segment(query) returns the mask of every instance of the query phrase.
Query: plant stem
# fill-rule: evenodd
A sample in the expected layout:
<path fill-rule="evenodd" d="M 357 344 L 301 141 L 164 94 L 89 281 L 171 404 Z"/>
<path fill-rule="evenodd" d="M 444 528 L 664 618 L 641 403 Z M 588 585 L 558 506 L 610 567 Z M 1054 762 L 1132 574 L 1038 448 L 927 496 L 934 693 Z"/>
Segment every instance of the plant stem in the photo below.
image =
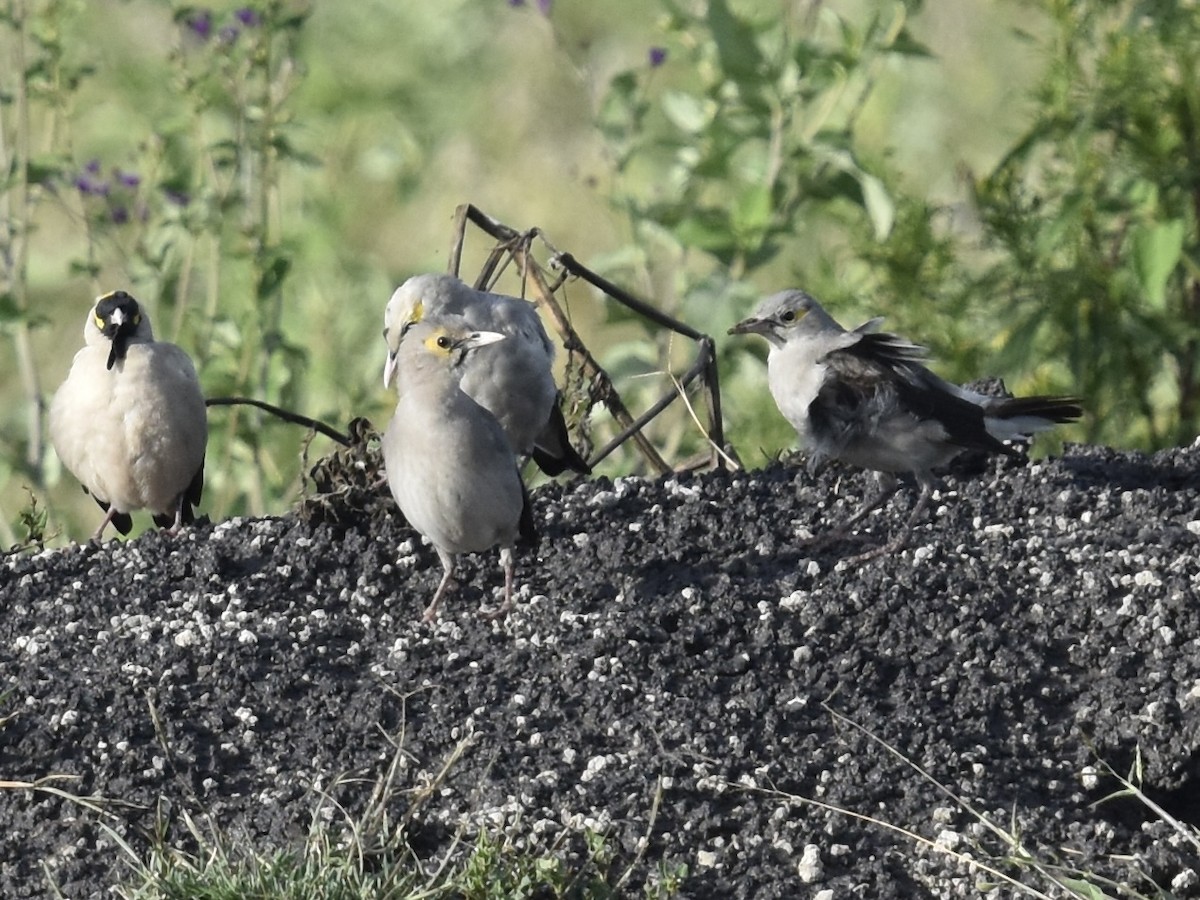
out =
<path fill-rule="evenodd" d="M 28 172 L 30 156 L 30 120 L 26 50 L 29 38 L 28 14 L 24 0 L 13 0 L 12 18 L 17 30 L 14 54 L 17 73 L 14 90 L 15 128 L 11 160 L 5 150 L 9 145 L 0 131 L 0 161 L 3 169 L 13 171 L 17 180 L 13 189 L 0 195 L 2 217 L 8 224 L 7 257 L 5 261 L 5 286 L 18 313 L 13 335 L 20 376 L 27 403 L 27 430 L 26 465 L 35 484 L 42 484 L 43 426 L 45 407 L 39 375 L 35 364 L 28 313 L 28 243 L 27 234 L 32 203 Z M 16 201 L 15 209 L 11 206 L 14 194 Z"/>

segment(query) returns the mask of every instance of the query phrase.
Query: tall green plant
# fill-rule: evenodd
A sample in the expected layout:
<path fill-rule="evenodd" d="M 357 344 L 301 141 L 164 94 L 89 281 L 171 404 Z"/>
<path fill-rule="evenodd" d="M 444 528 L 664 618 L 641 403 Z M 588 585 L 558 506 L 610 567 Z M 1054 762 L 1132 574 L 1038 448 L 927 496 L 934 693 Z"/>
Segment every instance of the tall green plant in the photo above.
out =
<path fill-rule="evenodd" d="M 290 102 L 303 74 L 298 45 L 308 12 L 284 0 L 268 0 L 219 15 L 206 7 L 180 6 L 173 14 L 182 38 L 170 57 L 183 103 L 179 115 L 153 137 L 151 165 L 162 167 L 165 188 L 190 209 L 183 218 L 189 238 L 172 247 L 171 262 L 152 257 L 149 268 L 162 278 L 162 301 L 172 312 L 176 331 L 182 331 L 192 297 L 203 297 L 203 310 L 194 320 L 195 350 L 210 362 L 204 373 L 208 394 L 241 394 L 294 407 L 307 353 L 283 331 L 288 277 L 294 262 L 281 194 L 290 169 L 312 161 L 293 144 Z M 218 507 L 262 513 L 268 508 L 269 490 L 281 467 L 263 437 L 261 413 L 246 415 L 234 409 L 214 431 L 216 447 L 210 447 Z"/>
<path fill-rule="evenodd" d="M 307 353 L 284 333 L 287 281 L 293 260 L 281 192 L 291 174 L 310 160 L 293 146 L 290 103 L 303 71 L 297 45 L 308 14 L 283 0 L 267 0 L 219 12 L 202 6 L 180 5 L 171 11 L 175 39 L 161 69 L 173 95 L 169 111 L 133 128 L 120 163 L 93 157 L 80 161 L 59 197 L 77 209 L 86 249 L 71 268 L 89 279 L 95 292 L 123 283 L 152 308 L 158 336 L 180 342 L 196 359 L 208 395 L 244 395 L 294 407 Z M 262 415 L 228 408 L 212 413 L 206 483 L 206 506 L 223 514 L 267 511 L 295 465 L 278 457 L 295 451 L 293 443 L 277 444 L 264 435 Z"/>
<path fill-rule="evenodd" d="M 1032 126 L 990 175 L 976 183 L 976 199 L 986 227 L 986 247 L 995 257 L 977 283 L 977 290 L 995 304 L 1005 363 L 1041 368 L 1050 384 L 1075 383 L 1088 408 L 1087 437 L 1093 441 L 1150 448 L 1190 442 L 1200 430 L 1200 16 L 1187 4 L 1126 0 L 1042 0 L 1034 5 L 1048 14 L 1054 29 L 1044 48 L 1048 67 L 1036 96 L 1038 107 Z"/>
<path fill-rule="evenodd" d="M 879 238 L 891 232 L 893 205 L 880 179 L 861 165 L 853 127 L 874 85 L 881 60 L 892 53 L 926 55 L 905 29 L 908 8 L 900 3 L 885 5 L 858 24 L 810 4 L 786 4 L 783 12 L 757 17 L 737 13 L 725 0 L 714 0 L 699 10 L 673 0 L 663 0 L 668 13 L 664 31 L 670 46 L 651 49 L 647 68 L 624 72 L 614 78 L 598 120 L 601 131 L 609 139 L 617 172 L 624 175 L 639 165 L 656 170 L 655 190 L 647 194 L 619 187 L 613 198 L 635 221 L 651 223 L 669 233 L 681 246 L 707 251 L 737 278 L 769 261 L 803 225 L 804 212 L 836 199 L 864 210 Z M 653 70 L 677 58 L 679 68 L 673 81 L 653 75 Z"/>
<path fill-rule="evenodd" d="M 770 268 L 782 269 L 788 285 L 796 278 L 813 289 L 829 281 L 860 232 L 882 242 L 893 232 L 897 207 L 883 179 L 864 159 L 855 127 L 888 59 L 929 55 L 907 30 L 908 17 L 920 2 L 883 4 L 851 19 L 822 4 L 784 3 L 768 11 L 719 0 L 701 4 L 662 0 L 665 15 L 661 45 L 650 47 L 644 65 L 615 75 L 597 113 L 597 125 L 608 146 L 613 172 L 612 200 L 628 219 L 632 244 L 608 262 L 614 273 L 655 296 L 660 304 L 708 333 L 720 335 L 754 300 L 749 278 Z M 761 383 L 761 372 L 744 370 L 745 345 L 728 354 L 722 343 L 722 367 L 733 402 L 729 407 L 742 434 L 765 448 L 791 441 L 767 411 L 761 388 L 745 389 L 742 373 Z M 660 336 L 657 357 L 642 339 L 615 348 L 610 361 L 625 375 L 671 368 L 671 347 Z"/>
<path fill-rule="evenodd" d="M 69 55 L 63 36 L 65 25 L 71 18 L 74 5 L 63 0 L 13 0 L 0 10 L 0 52 L 4 74 L 0 82 L 0 330 L 12 347 L 20 378 L 25 422 L 23 433 L 6 431 L 0 442 L 0 486 L 16 473 L 40 486 L 44 453 L 45 392 L 34 356 L 33 335 L 46 319 L 36 311 L 30 291 L 30 254 L 39 216 L 55 194 L 55 186 L 68 177 L 71 165 L 64 148 L 69 142 L 69 120 L 79 87 L 91 73 L 90 65 Z M 0 536 L 6 545 L 15 539 L 10 511 L 0 509 Z"/>

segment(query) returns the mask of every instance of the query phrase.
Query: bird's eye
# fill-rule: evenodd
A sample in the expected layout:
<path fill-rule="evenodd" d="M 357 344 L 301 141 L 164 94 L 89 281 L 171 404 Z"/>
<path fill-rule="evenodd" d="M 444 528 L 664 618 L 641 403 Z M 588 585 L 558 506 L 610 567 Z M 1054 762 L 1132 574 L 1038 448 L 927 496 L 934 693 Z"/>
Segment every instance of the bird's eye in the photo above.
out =
<path fill-rule="evenodd" d="M 787 310 L 781 314 L 780 318 L 783 322 L 787 323 L 791 323 L 795 320 L 796 316 L 795 311 Z"/>
<path fill-rule="evenodd" d="M 439 348 L 445 350 L 452 348 L 452 341 L 447 335 L 442 335 L 437 338 L 436 344 Z"/>

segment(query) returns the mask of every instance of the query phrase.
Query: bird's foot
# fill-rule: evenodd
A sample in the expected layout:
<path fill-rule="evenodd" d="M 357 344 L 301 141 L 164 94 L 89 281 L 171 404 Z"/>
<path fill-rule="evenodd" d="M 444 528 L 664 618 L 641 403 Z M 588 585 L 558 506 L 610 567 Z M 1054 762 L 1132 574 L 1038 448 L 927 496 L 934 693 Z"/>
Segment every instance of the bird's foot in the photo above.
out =
<path fill-rule="evenodd" d="M 458 586 L 457 581 L 447 573 L 439 585 L 431 601 L 422 614 L 421 621 L 426 624 L 432 624 L 437 620 L 441 601 L 448 594 L 456 590 Z"/>
<path fill-rule="evenodd" d="M 845 526 L 841 526 L 799 541 L 795 545 L 802 550 L 828 552 L 832 548 L 845 543 L 860 546 L 870 541 L 870 535 Z M 906 536 L 883 544 L 870 547 L 857 553 L 839 558 L 836 563 L 844 562 L 850 565 L 857 565 L 903 549 L 906 543 Z"/>
<path fill-rule="evenodd" d="M 828 530 L 824 532 L 800 539 L 795 545 L 799 548 L 821 551 L 834 545 L 848 541 L 862 540 L 850 529 L 843 526 Z"/>
<path fill-rule="evenodd" d="M 885 543 L 840 560 L 848 566 L 853 566 L 898 553 L 908 545 L 909 535 L 907 531 L 899 536 Z"/>
<path fill-rule="evenodd" d="M 479 616 L 484 619 L 491 621 L 502 620 L 506 618 L 512 607 L 511 601 L 507 599 L 497 607 L 493 609 L 485 607 L 481 607 L 478 612 Z"/>

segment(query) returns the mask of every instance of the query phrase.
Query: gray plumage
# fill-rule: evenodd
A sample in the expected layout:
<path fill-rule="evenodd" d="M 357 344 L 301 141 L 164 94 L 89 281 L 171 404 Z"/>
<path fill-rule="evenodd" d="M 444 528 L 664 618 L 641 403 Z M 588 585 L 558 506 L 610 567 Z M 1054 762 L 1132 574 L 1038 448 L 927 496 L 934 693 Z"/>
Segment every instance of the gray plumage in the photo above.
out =
<path fill-rule="evenodd" d="M 808 293 L 791 289 L 765 298 L 753 315 L 729 329 L 732 334 L 760 334 L 769 341 L 768 384 L 778 407 L 796 430 L 813 468 L 830 458 L 883 474 L 884 489 L 851 518 L 844 531 L 880 504 L 895 488 L 894 473 L 912 472 L 921 487 L 921 495 L 898 541 L 906 540 L 908 530 L 927 503 L 934 486 L 933 471 L 967 449 L 1020 456 L 1011 442 L 1027 441 L 1031 435 L 1081 416 L 1081 408 L 1076 398 L 1040 396 L 1017 398 L 992 398 L 951 384 L 925 368 L 926 349 L 895 335 L 877 330 L 882 320 L 874 318 L 853 330 L 845 330 Z M 883 550 L 896 549 L 896 541 Z"/>
<path fill-rule="evenodd" d="M 410 278 L 392 294 L 385 310 L 384 333 L 390 353 L 384 375 L 385 388 L 390 384 L 395 370 L 395 355 L 406 329 L 421 321 L 437 322 L 448 316 L 460 316 L 472 329 L 500 333 L 506 337 L 505 342 L 481 347 L 460 368 L 461 388 L 498 419 L 516 455 L 531 455 L 542 470 L 553 477 L 568 469 L 585 474 L 591 469 L 572 446 L 558 401 L 558 391 L 552 370 L 555 349 L 533 304 L 519 298 L 479 291 L 448 274 L 422 274 Z"/>
<path fill-rule="evenodd" d="M 398 404 L 382 443 L 388 483 L 400 509 L 410 524 L 433 544 L 443 565 L 444 575 L 422 618 L 427 622 L 435 618 L 440 603 L 452 583 L 456 555 L 484 551 L 498 545 L 505 578 L 504 602 L 495 614 L 503 615 L 511 608 L 514 577 L 513 549 L 518 537 L 534 538 L 534 529 L 528 502 L 508 439 L 495 417 L 460 388 L 461 371 L 475 352 L 506 338 L 498 332 L 482 332 L 428 321 L 409 327 L 393 358 L 397 373 Z"/>
<path fill-rule="evenodd" d="M 144 508 L 151 511 L 157 524 L 175 529 L 193 520 L 192 506 L 201 500 L 207 428 L 205 403 L 193 362 L 179 346 L 155 340 L 149 319 L 135 299 L 122 290 L 99 297 L 84 325 L 85 345 L 75 356 L 67 378 L 56 393 L 50 408 L 49 425 L 51 440 L 61 461 L 107 513 L 92 539 L 99 540 L 110 521 L 124 535 L 132 529 L 131 511 Z"/>

